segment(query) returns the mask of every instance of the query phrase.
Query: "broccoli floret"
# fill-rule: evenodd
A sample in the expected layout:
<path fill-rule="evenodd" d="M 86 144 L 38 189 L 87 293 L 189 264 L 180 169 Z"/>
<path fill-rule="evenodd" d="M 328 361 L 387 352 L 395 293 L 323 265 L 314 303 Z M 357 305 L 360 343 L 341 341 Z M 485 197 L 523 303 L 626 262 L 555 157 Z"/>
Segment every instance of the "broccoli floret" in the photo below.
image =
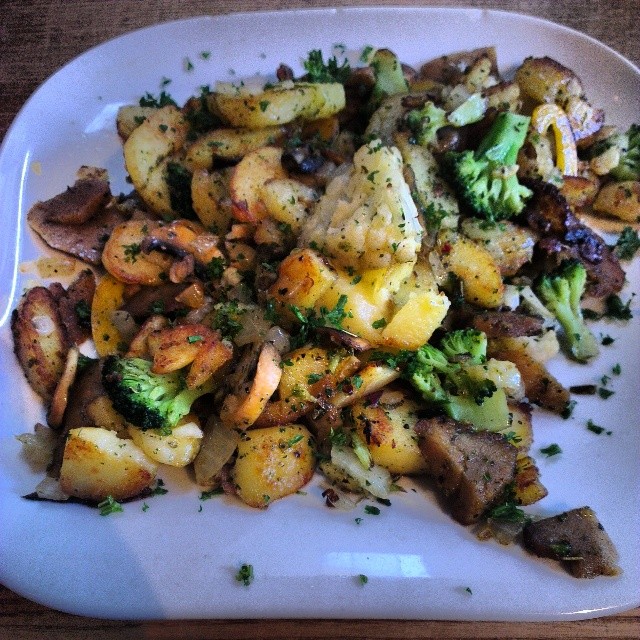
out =
<path fill-rule="evenodd" d="M 507 426 L 509 418 L 505 393 L 490 379 L 471 376 L 466 373 L 464 360 L 458 361 L 467 356 L 467 362 L 483 362 L 486 356 L 486 336 L 481 332 L 472 330 L 451 332 L 442 339 L 443 351 L 427 343 L 406 359 L 404 375 L 428 403 L 438 407 L 451 417 L 458 420 L 472 423 L 476 428 L 496 430 Z"/>
<path fill-rule="evenodd" d="M 518 182 L 516 157 L 524 143 L 530 118 L 522 115 L 509 112 L 501 112 L 496 118 L 490 130 L 482 140 L 476 151 L 450 152 L 445 155 L 444 164 L 452 182 L 462 200 L 473 210 L 474 214 L 493 222 L 497 220 L 506 219 L 519 214 L 524 207 L 526 200 L 532 195 L 532 191 Z"/>
<path fill-rule="evenodd" d="M 318 49 L 309 52 L 307 60 L 304 61 L 303 65 L 307 73 L 307 81 L 315 83 L 330 83 L 334 82 L 345 83 L 351 72 L 350 64 L 346 60 L 339 64 L 335 56 L 328 58 L 327 63 L 324 63 L 322 51 Z"/>
<path fill-rule="evenodd" d="M 448 123 L 445 110 L 437 106 L 431 101 L 427 101 L 422 108 L 409 111 L 406 116 L 406 122 L 414 137 L 416 143 L 422 146 L 428 146 L 436 141 L 438 130 L 450 123 Z"/>
<path fill-rule="evenodd" d="M 536 291 L 545 305 L 555 316 L 563 329 L 567 345 L 573 358 L 580 362 L 585 362 L 598 354 L 598 345 L 594 336 L 585 323 L 580 305 L 580 301 L 585 289 L 587 276 L 585 267 L 576 260 L 564 261 L 557 271 L 543 276 L 537 284 Z"/>
<path fill-rule="evenodd" d="M 457 127 L 461 127 L 481 120 L 486 111 L 487 101 L 478 93 L 471 96 L 449 114 L 443 109 L 437 106 L 431 101 L 427 101 L 422 108 L 409 111 L 406 116 L 406 123 L 413 135 L 413 141 L 422 146 L 429 146 L 436 142 L 439 129 L 449 125 Z"/>
<path fill-rule="evenodd" d="M 445 355 L 450 359 L 454 359 L 458 356 L 469 356 L 475 364 L 479 364 L 486 361 L 487 343 L 487 338 L 485 333 L 481 331 L 473 329 L 465 329 L 448 332 L 441 341 L 440 347 Z"/>
<path fill-rule="evenodd" d="M 615 148 L 619 157 L 617 165 L 610 170 L 609 175 L 619 181 L 640 180 L 640 125 L 636 124 L 632 124 L 628 130 L 624 133 L 617 132 L 594 145 L 591 150 L 590 157 L 597 157 Z"/>
<path fill-rule="evenodd" d="M 207 383 L 194 389 L 188 389 L 181 371 L 164 374 L 156 374 L 151 371 L 152 363 L 144 359 L 111 355 L 107 357 L 103 363 L 102 374 L 103 385 L 116 410 L 130 423 L 144 430 L 151 429 L 159 429 L 167 435 L 189 411 L 193 403 L 201 396 L 212 391 L 212 383 Z"/>

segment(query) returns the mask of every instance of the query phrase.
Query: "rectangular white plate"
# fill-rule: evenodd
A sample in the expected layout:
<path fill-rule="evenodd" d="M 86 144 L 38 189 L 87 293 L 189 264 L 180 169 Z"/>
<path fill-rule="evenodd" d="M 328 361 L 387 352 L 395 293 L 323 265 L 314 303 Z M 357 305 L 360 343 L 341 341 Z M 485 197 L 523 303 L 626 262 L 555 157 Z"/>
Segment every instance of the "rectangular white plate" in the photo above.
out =
<path fill-rule="evenodd" d="M 81 614 L 116 618 L 263 617 L 404 618 L 479 620 L 552 620 L 591 617 L 628 609 L 638 604 L 640 506 L 638 389 L 639 323 L 603 323 L 594 330 L 617 338 L 591 366 L 584 367 L 557 360 L 553 370 L 566 384 L 595 383 L 618 362 L 624 374 L 611 380 L 612 399 L 580 399 L 574 417 L 567 421 L 536 412 L 534 450 L 557 441 L 563 455 L 538 461 L 549 496 L 529 511 L 543 515 L 587 504 L 594 508 L 620 551 L 621 577 L 578 581 L 552 563 L 531 557 L 519 547 L 477 542 L 472 532 L 450 520 L 419 480 L 377 516 L 365 515 L 361 505 L 352 514 L 326 509 L 315 480 L 305 496 L 297 495 L 257 512 L 228 497 L 199 502 L 199 492 L 184 473 L 164 473 L 169 494 L 148 500 L 149 510 L 143 513 L 140 503 L 127 504 L 123 513 L 101 518 L 97 511 L 81 506 L 31 502 L 21 499 L 39 480 L 20 458 L 14 435 L 30 430 L 43 416 L 38 400 L 28 388 L 13 356 L 8 317 L 29 278 L 17 268 L 41 251 L 23 222 L 34 201 L 49 198 L 70 185 L 80 164 L 104 166 L 111 172 L 113 191 L 128 190 L 114 120 L 118 106 L 135 102 L 145 92 L 159 93 L 163 77 L 172 80 L 167 88 L 179 103 L 208 83 L 274 71 L 282 61 L 298 70 L 309 50 L 320 47 L 326 55 L 344 47 L 354 64 L 364 45 L 392 48 L 403 61 L 416 65 L 438 55 L 485 45 L 496 45 L 501 70 L 507 74 L 528 55 L 551 55 L 581 75 L 592 103 L 606 108 L 608 121 L 625 126 L 639 119 L 640 75 L 635 67 L 598 42 L 563 27 L 524 16 L 484 10 L 383 8 L 304 11 L 197 18 L 136 31 L 88 51 L 51 77 L 24 106 L 5 139 L 0 156 L 0 214 L 4 224 L 0 253 L 0 389 L 0 581 L 20 594 L 59 609 Z M 254 565 L 255 581 L 247 588 L 234 579 L 242 562 Z M 614 432 L 599 437 L 584 428 L 588 417 Z M 637 264 L 630 274 L 625 299 L 640 280 Z M 358 574 L 368 575 L 368 584 L 360 584 Z"/>

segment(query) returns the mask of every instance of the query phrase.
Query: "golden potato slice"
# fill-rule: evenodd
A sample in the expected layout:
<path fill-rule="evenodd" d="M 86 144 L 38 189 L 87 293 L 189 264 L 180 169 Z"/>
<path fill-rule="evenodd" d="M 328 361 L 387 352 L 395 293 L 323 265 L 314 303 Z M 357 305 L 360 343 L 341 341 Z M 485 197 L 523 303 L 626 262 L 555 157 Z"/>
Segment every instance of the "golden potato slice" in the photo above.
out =
<path fill-rule="evenodd" d="M 260 191 L 261 199 L 266 209 L 267 215 L 276 220 L 290 226 L 293 233 L 299 233 L 304 221 L 308 216 L 313 203 L 319 198 L 315 190 L 297 180 L 289 178 L 274 179 L 265 182 Z"/>
<path fill-rule="evenodd" d="M 409 349 L 415 350 L 425 344 L 431 337 L 433 333 L 442 323 L 450 305 L 448 298 L 442 293 L 427 290 L 411 294 L 406 302 L 394 315 L 382 331 L 381 337 L 384 344 L 392 348 Z"/>
<path fill-rule="evenodd" d="M 293 250 L 280 264 L 278 270 L 278 278 L 269 290 L 269 296 L 287 305 L 294 305 L 302 309 L 307 308 L 313 308 L 318 299 L 326 292 L 338 276 L 335 271 L 321 254 L 311 249 Z"/>
<path fill-rule="evenodd" d="M 537 103 L 548 103 L 561 102 L 572 96 L 580 97 L 583 93 L 582 83 L 576 74 L 571 70 L 550 57 L 544 57 L 538 58 L 530 57 L 525 59 L 523 63 L 516 72 L 515 79 L 524 95 L 532 99 Z"/>
<path fill-rule="evenodd" d="M 171 434 L 162 434 L 158 429 L 149 429 L 144 431 L 134 426 L 128 427 L 128 433 L 133 441 L 151 460 L 174 467 L 185 467 L 193 461 L 200 450 L 203 434 L 195 416 L 190 414 L 182 419 L 179 425 L 173 428 Z"/>
<path fill-rule="evenodd" d="M 516 472 L 514 480 L 514 497 L 517 503 L 524 506 L 533 504 L 544 498 L 549 493 L 540 481 L 540 473 L 533 459 L 529 456 L 519 456 L 516 462 Z"/>
<path fill-rule="evenodd" d="M 251 430 L 245 434 L 238 444 L 238 455 L 232 471 L 232 477 L 239 496 L 245 503 L 253 507 L 265 508 L 273 501 L 296 492 L 302 488 L 313 476 L 315 464 L 311 433 L 304 427 L 299 424 Z"/>
<path fill-rule="evenodd" d="M 439 235 L 436 249 L 445 270 L 452 272 L 463 281 L 464 295 L 466 301 L 485 308 L 495 308 L 501 304 L 504 292 L 504 286 L 498 265 L 495 259 L 488 250 L 479 244 L 461 235 L 446 232 Z"/>
<path fill-rule="evenodd" d="M 266 213 L 265 207 L 262 201 L 261 192 L 263 186 L 268 180 L 286 178 L 287 175 L 281 164 L 282 149 L 275 147 L 263 147 L 246 155 L 234 168 L 230 180 L 230 191 L 233 215 L 238 221 L 254 223 L 265 217 Z"/>
<path fill-rule="evenodd" d="M 611 182 L 607 184 L 599 191 L 593 204 L 594 211 L 601 214 L 603 213 L 626 222 L 637 223 L 640 219 L 640 181 L 624 181 L 620 182 Z"/>
<path fill-rule="evenodd" d="M 375 405 L 365 400 L 352 404 L 351 413 L 358 434 L 367 445 L 374 463 L 386 468 L 391 474 L 411 475 L 426 472 L 426 462 L 418 447 L 417 438 L 414 427 L 418 420 L 417 413 L 419 406 L 405 390 L 386 388 Z"/>
<path fill-rule="evenodd" d="M 185 163 L 193 171 L 197 169 L 211 169 L 216 159 L 231 161 L 238 161 L 250 152 L 266 146 L 277 145 L 284 136 L 284 128 L 279 126 L 273 126 L 262 129 L 252 130 L 229 128 L 217 129 L 207 133 L 196 140 L 186 151 Z"/>
<path fill-rule="evenodd" d="M 208 172 L 204 169 L 200 169 L 193 172 L 191 187 L 192 206 L 200 221 L 209 230 L 222 235 L 228 232 L 233 218 L 229 188 L 230 170 Z"/>
<path fill-rule="evenodd" d="M 166 281 L 173 258 L 154 250 L 148 254 L 141 252 L 141 243 L 158 224 L 151 221 L 132 219 L 117 226 L 105 245 L 102 256 L 102 261 L 106 270 L 119 281 L 128 284 L 138 284 L 151 286 L 160 285 Z"/>
<path fill-rule="evenodd" d="M 70 345 L 54 297 L 47 288 L 39 286 L 28 290 L 13 313 L 11 323 L 15 352 L 24 373 L 31 387 L 47 402 L 51 400 L 64 370 L 68 350 Z"/>
<path fill-rule="evenodd" d="M 215 92 L 216 109 L 231 126 L 252 129 L 259 129 L 270 126 L 286 124 L 296 119 L 309 120 L 316 120 L 329 117 L 341 111 L 345 105 L 345 96 L 343 84 L 337 83 L 294 83 L 288 82 L 273 86 L 257 94 L 243 93 L 233 87 L 228 93 Z"/>
<path fill-rule="evenodd" d="M 179 109 L 173 106 L 165 106 L 150 114 L 145 121 L 132 131 L 123 148 L 125 164 L 128 173 L 136 190 L 144 199 L 152 172 L 164 159 L 183 147 L 188 129 L 187 123 Z"/>
<path fill-rule="evenodd" d="M 136 105 L 128 105 L 119 108 L 116 118 L 116 125 L 118 133 L 124 142 L 138 126 L 158 110 L 156 107 L 144 107 Z"/>
<path fill-rule="evenodd" d="M 153 482 L 157 472 L 157 465 L 147 457 L 141 449 L 131 441 L 119 438 L 114 431 L 96 427 L 86 427 L 70 430 L 65 446 L 60 476 L 60 487 L 64 493 L 79 498 L 99 502 L 110 496 L 117 501 L 138 495 Z"/>

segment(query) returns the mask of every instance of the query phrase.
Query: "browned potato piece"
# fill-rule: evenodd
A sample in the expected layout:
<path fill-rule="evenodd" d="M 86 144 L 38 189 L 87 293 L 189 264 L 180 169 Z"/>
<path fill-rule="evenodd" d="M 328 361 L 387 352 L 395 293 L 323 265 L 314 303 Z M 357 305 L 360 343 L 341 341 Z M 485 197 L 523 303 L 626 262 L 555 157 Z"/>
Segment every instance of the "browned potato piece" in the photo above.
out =
<path fill-rule="evenodd" d="M 144 107 L 136 105 L 128 105 L 120 108 L 117 113 L 116 122 L 117 131 L 124 142 L 138 126 L 155 112 L 157 111 L 157 107 Z"/>
<path fill-rule="evenodd" d="M 217 129 L 205 134 L 196 140 L 187 150 L 185 160 L 188 167 L 193 170 L 198 169 L 212 169 L 215 158 L 230 161 L 238 161 L 250 152 L 266 146 L 278 144 L 284 133 L 283 127 L 275 126 L 256 130 L 249 130 L 229 128 Z"/>
<path fill-rule="evenodd" d="M 65 367 L 66 357 L 69 347 L 68 339 L 61 321 L 56 301 L 50 291 L 44 287 L 38 286 L 27 291 L 12 315 L 11 326 L 14 342 L 14 349 L 19 362 L 30 385 L 46 402 L 50 401 Z"/>
<path fill-rule="evenodd" d="M 544 498 L 549 493 L 540 481 L 540 473 L 533 459 L 529 456 L 520 456 L 516 462 L 516 471 L 514 481 L 514 498 L 517 503 L 525 506 L 533 504 Z"/>
<path fill-rule="evenodd" d="M 157 466 L 132 441 L 119 438 L 114 431 L 96 427 L 86 427 L 70 430 L 65 447 L 60 477 L 60 487 L 64 493 L 79 498 L 99 502 L 110 496 L 117 501 L 136 496 L 151 484 L 156 476 Z"/>
<path fill-rule="evenodd" d="M 210 172 L 204 169 L 199 169 L 193 173 L 191 185 L 192 206 L 200 221 L 207 228 L 218 234 L 224 234 L 229 230 L 232 220 L 232 212 L 229 188 L 230 171 L 226 170 Z"/>
<path fill-rule="evenodd" d="M 515 79 L 524 95 L 532 99 L 537 103 L 562 103 L 571 96 L 580 97 L 583 93 L 582 83 L 575 73 L 552 58 L 546 56 L 539 58 L 530 57 L 525 59 L 523 63 L 516 72 Z"/>
<path fill-rule="evenodd" d="M 418 447 L 418 437 L 413 428 L 418 421 L 417 412 L 419 407 L 408 392 L 400 389 L 386 388 L 375 405 L 365 400 L 358 401 L 351 408 L 351 414 L 358 433 L 363 441 L 367 443 L 372 458 L 375 463 L 387 469 L 392 474 L 409 475 L 427 472 L 427 464 Z"/>
<path fill-rule="evenodd" d="M 506 345 L 498 339 L 489 341 L 488 355 L 499 360 L 507 360 L 512 362 L 517 366 L 523 379 L 528 400 L 556 413 L 561 413 L 566 409 L 570 399 L 569 393 L 555 377 L 550 374 L 544 365 L 529 355 L 525 346 L 519 345 L 512 342 Z"/>
<path fill-rule="evenodd" d="M 593 205 L 594 210 L 599 213 L 603 213 L 626 222 L 633 223 L 637 223 L 640 219 L 640 181 L 624 181 L 620 182 L 611 182 L 607 184 L 599 191 L 597 196 Z"/>
<path fill-rule="evenodd" d="M 286 178 L 287 175 L 281 164 L 282 149 L 275 147 L 263 147 L 246 155 L 233 170 L 230 181 L 230 190 L 233 214 L 236 219 L 242 222 L 250 222 L 254 223 L 265 217 L 266 213 L 261 197 L 261 189 L 268 180 Z"/>
<path fill-rule="evenodd" d="M 259 508 L 265 508 L 273 501 L 296 492 L 302 488 L 313 476 L 315 464 L 311 434 L 304 426 L 298 425 L 253 429 L 240 439 L 237 458 L 232 471 L 232 476 L 239 497 L 248 505 Z"/>
<path fill-rule="evenodd" d="M 419 78 L 424 78 L 445 84 L 457 84 L 461 79 L 468 68 L 472 67 L 475 62 L 483 58 L 488 58 L 490 62 L 490 71 L 493 75 L 497 75 L 498 71 L 497 64 L 497 57 L 495 47 L 483 47 L 477 49 L 450 54 L 436 58 L 422 65 L 419 72 Z"/>
<path fill-rule="evenodd" d="M 117 226 L 107 242 L 102 255 L 102 261 L 106 270 L 118 280 L 127 284 L 138 284 L 152 286 L 156 286 L 165 282 L 173 259 L 157 251 L 146 254 L 141 251 L 141 243 L 154 228 L 157 224 L 150 221 L 140 220 L 131 220 Z"/>

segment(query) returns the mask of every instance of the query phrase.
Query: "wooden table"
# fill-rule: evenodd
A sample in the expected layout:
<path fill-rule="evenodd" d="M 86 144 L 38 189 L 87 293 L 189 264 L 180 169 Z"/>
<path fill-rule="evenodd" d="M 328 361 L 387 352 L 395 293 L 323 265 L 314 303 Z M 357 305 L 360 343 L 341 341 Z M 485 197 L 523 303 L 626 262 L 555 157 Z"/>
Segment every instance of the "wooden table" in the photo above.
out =
<path fill-rule="evenodd" d="M 580 0 L 457 0 L 446 2 L 383 2 L 368 0 L 305 2 L 301 0 L 189 0 L 16 0 L 1 0 L 0 8 L 0 141 L 23 103 L 41 82 L 61 66 L 90 47 L 133 29 L 172 19 L 237 11 L 285 9 L 295 7 L 353 5 L 368 6 L 380 4 L 469 6 L 505 9 L 541 16 L 585 32 L 614 48 L 636 64 L 640 64 L 640 3 L 636 0 L 606 0 L 587 2 Z M 390 638 L 596 638 L 635 639 L 640 637 L 640 609 L 608 618 L 577 622 L 553 623 L 488 623 L 389 621 L 260 621 L 198 621 L 142 622 L 106 621 L 63 614 L 26 600 L 0 585 L 0 639 L 42 638 L 71 640 L 95 637 L 125 640 L 132 638 L 246 639 L 271 638 Z"/>

